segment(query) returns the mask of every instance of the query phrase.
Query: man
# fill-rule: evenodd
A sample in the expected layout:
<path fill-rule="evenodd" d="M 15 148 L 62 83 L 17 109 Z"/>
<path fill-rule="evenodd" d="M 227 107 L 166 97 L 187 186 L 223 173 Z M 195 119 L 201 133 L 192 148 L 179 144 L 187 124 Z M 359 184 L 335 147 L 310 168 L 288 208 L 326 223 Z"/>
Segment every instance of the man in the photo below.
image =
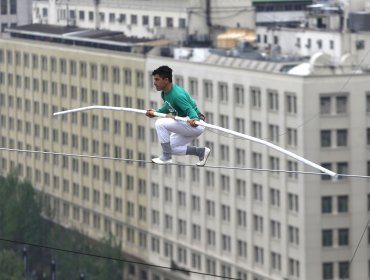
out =
<path fill-rule="evenodd" d="M 204 127 L 196 125 L 196 121 L 204 122 L 204 116 L 199 110 L 195 102 L 185 90 L 172 82 L 172 69 L 167 66 L 161 66 L 151 73 L 154 80 L 154 85 L 157 90 L 161 92 L 161 96 L 164 102 L 163 106 L 156 110 L 156 112 L 167 114 L 165 118 L 161 118 L 156 121 L 155 125 L 159 140 L 163 149 L 163 153 L 160 157 L 152 159 L 152 162 L 159 164 L 167 164 L 172 163 L 172 155 L 197 155 L 200 161 L 195 164 L 199 166 L 204 166 L 210 153 L 210 149 L 206 147 L 196 147 L 187 145 L 194 139 L 199 136 L 204 132 Z M 154 117 L 155 109 L 148 109 L 146 115 L 151 118 Z M 175 120 L 175 116 L 185 117 L 188 118 L 187 123 Z"/>

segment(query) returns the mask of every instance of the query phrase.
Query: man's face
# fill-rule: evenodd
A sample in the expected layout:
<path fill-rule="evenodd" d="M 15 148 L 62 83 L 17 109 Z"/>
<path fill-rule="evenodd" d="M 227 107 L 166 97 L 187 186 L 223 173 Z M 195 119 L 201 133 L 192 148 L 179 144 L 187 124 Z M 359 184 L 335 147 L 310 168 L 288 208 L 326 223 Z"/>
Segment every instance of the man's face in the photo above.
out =
<path fill-rule="evenodd" d="M 163 91 L 165 89 L 169 82 L 168 78 L 162 78 L 157 74 L 153 76 L 154 84 L 155 87 L 157 91 Z"/>

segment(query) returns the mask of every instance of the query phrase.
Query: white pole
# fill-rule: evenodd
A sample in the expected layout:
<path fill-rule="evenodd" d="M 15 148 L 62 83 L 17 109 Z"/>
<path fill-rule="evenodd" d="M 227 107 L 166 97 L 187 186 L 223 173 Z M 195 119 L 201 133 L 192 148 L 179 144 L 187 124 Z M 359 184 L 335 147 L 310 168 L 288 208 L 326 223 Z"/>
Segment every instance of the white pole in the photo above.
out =
<path fill-rule="evenodd" d="M 214 129 L 246 139 L 255 142 L 262 144 L 276 150 L 293 158 L 303 163 L 319 170 L 333 177 L 337 178 L 337 173 L 336 173 L 321 166 L 302 157 L 297 155 L 274 144 L 270 142 L 231 130 L 214 125 L 203 122 L 197 121 L 195 124 Z M 53 116 L 56 116 L 71 113 L 88 110 L 97 109 L 101 109 L 117 111 L 123 111 L 134 112 L 144 114 L 146 113 L 146 110 L 135 109 L 131 108 L 118 107 L 104 106 L 94 105 L 96 106 L 90 106 L 67 110 L 53 113 Z M 181 121 L 187 122 L 188 119 L 186 118 L 176 116 L 175 119 Z M 154 115 L 158 117 L 166 117 L 166 114 L 154 112 Z"/>

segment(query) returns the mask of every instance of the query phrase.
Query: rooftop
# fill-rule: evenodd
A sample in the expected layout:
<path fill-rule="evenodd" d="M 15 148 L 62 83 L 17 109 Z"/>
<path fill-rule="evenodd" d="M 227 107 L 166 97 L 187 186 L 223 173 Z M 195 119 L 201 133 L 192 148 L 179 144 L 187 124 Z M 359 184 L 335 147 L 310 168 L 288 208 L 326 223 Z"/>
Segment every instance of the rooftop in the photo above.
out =
<path fill-rule="evenodd" d="M 139 48 L 144 53 L 148 52 L 153 46 L 164 45 L 171 43 L 167 40 L 159 40 L 135 37 L 128 37 L 122 32 L 103 30 L 98 30 L 74 27 L 70 26 L 46 25 L 44 24 L 31 24 L 29 25 L 19 26 L 6 29 L 9 33 L 11 37 L 50 42 L 59 43 L 104 49 L 130 52 L 134 51 L 137 52 Z"/>

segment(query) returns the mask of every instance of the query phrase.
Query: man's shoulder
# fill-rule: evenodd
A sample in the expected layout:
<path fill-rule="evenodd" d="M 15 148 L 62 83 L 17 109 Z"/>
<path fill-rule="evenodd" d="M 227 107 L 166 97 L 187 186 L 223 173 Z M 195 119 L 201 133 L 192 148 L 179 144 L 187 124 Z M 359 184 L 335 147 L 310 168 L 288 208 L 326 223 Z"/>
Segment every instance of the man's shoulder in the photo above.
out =
<path fill-rule="evenodd" d="M 173 84 L 173 88 L 174 92 L 182 94 L 187 94 L 187 91 L 183 88 L 180 86 L 176 84 Z"/>

